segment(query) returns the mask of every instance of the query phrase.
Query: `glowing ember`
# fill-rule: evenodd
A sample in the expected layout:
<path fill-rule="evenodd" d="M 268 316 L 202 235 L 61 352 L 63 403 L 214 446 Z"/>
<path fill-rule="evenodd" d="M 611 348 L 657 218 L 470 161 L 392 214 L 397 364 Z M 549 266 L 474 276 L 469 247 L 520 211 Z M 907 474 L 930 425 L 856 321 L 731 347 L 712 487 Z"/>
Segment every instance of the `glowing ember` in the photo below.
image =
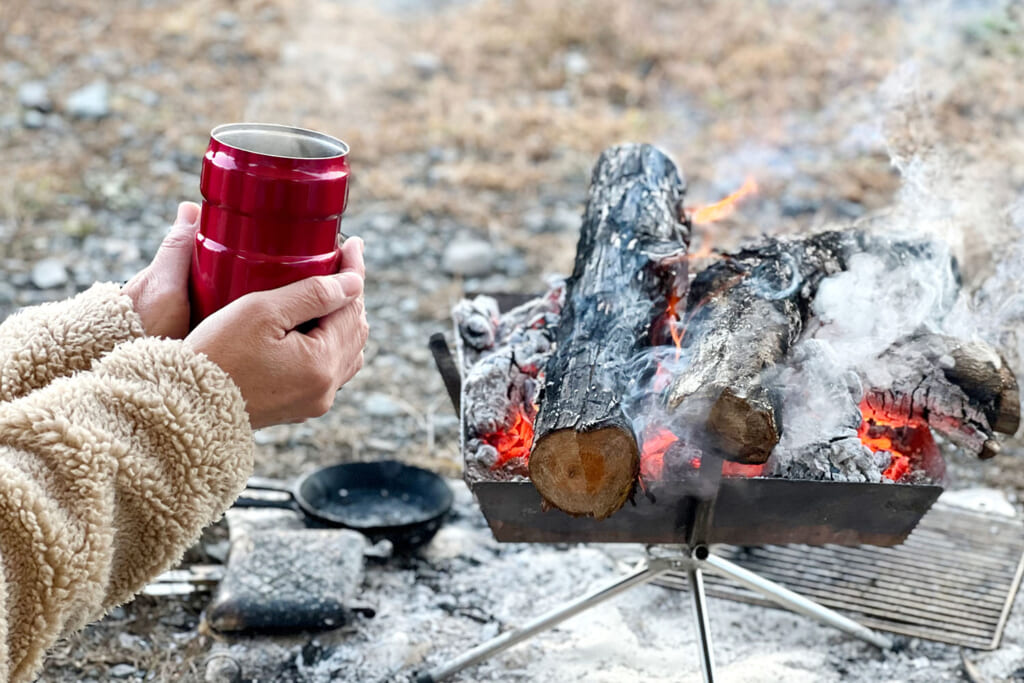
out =
<path fill-rule="evenodd" d="M 664 469 L 664 458 L 667 451 L 672 445 L 678 441 L 678 437 L 667 429 L 658 429 L 650 436 L 644 439 L 640 459 L 640 474 L 641 480 L 648 481 L 660 479 Z"/>
<path fill-rule="evenodd" d="M 669 449 L 679 441 L 678 437 L 667 429 L 661 428 L 655 430 L 644 439 L 640 457 L 641 483 L 660 479 L 664 473 L 665 457 Z M 767 465 L 749 465 L 726 461 L 722 461 L 722 475 L 729 477 L 756 477 L 762 475 Z M 703 459 L 699 457 L 692 457 L 689 462 L 689 466 L 694 470 L 699 470 Z"/>
<path fill-rule="evenodd" d="M 742 199 L 757 192 L 758 188 L 756 182 L 752 177 L 748 177 L 740 189 L 718 202 L 705 206 L 690 209 L 692 222 L 699 225 L 717 221 L 727 217 L 735 211 L 736 204 Z"/>
<path fill-rule="evenodd" d="M 514 422 L 508 430 L 485 435 L 483 439 L 497 450 L 499 456 L 491 469 L 499 469 L 510 461 L 519 458 L 523 460 L 524 464 L 528 461 L 532 445 L 534 432 L 533 421 L 522 412 L 518 412 Z"/>
<path fill-rule="evenodd" d="M 767 466 L 767 463 L 761 464 L 745 464 L 728 461 L 723 461 L 722 474 L 728 477 L 757 477 L 762 475 Z"/>
<path fill-rule="evenodd" d="M 881 474 L 892 481 L 898 481 L 908 473 L 915 462 L 937 454 L 937 447 L 926 423 L 919 419 L 885 413 L 870 406 L 866 400 L 859 405 L 864 420 L 857 432 L 861 442 L 874 452 L 885 452 L 891 455 L 890 465 Z"/>

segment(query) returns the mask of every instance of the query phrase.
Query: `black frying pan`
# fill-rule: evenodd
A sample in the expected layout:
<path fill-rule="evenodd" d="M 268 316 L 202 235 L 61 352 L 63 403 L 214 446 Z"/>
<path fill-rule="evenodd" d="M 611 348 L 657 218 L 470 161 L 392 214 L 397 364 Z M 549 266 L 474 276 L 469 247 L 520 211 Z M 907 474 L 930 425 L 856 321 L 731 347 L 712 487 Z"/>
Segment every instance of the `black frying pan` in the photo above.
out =
<path fill-rule="evenodd" d="M 290 498 L 279 501 L 241 496 L 234 505 L 241 507 L 271 507 L 297 510 L 320 526 L 349 528 L 361 532 L 374 542 L 384 539 L 390 540 L 397 551 L 412 550 L 428 542 L 436 533 L 453 502 L 453 494 L 441 477 L 429 471 L 394 461 L 377 461 L 339 464 L 316 470 L 300 478 L 292 488 L 282 482 L 253 477 L 248 484 L 249 489 L 275 491 L 287 494 Z"/>

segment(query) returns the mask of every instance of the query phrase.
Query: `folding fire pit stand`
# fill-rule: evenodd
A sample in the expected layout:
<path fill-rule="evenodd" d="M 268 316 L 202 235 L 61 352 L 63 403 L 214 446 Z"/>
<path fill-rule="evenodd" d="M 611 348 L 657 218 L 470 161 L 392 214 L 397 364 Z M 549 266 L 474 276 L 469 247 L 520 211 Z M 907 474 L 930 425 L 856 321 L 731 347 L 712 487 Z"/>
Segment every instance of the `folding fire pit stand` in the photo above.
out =
<path fill-rule="evenodd" d="M 702 572 L 710 571 L 728 578 L 782 606 L 835 627 L 857 638 L 883 649 L 891 649 L 892 641 L 887 637 L 879 634 L 840 614 L 722 558 L 713 555 L 704 540 L 711 524 L 714 499 L 704 499 L 696 507 L 691 544 L 664 546 L 667 556 L 653 557 L 640 563 L 633 572 L 571 602 L 548 612 L 519 628 L 505 633 L 471 650 L 442 666 L 418 676 L 417 683 L 435 683 L 507 649 L 635 586 L 646 584 L 669 572 L 685 571 L 693 597 L 694 618 L 700 651 L 703 679 L 707 683 L 713 683 L 715 678 L 712 646 Z M 703 484 L 717 488 L 722 468 L 704 467 L 702 471 Z"/>

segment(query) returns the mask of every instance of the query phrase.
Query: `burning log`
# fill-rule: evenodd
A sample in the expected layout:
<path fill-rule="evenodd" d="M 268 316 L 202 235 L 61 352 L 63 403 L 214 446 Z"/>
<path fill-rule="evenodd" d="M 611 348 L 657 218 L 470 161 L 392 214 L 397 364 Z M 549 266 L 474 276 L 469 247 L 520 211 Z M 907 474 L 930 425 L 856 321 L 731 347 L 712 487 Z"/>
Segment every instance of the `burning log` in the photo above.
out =
<path fill-rule="evenodd" d="M 668 395 L 668 407 L 684 414 L 691 423 L 706 426 L 706 442 L 698 445 L 717 449 L 726 459 L 746 464 L 764 464 L 780 438 L 782 421 L 779 391 L 770 384 L 770 371 L 784 359 L 812 314 L 811 308 L 822 279 L 846 270 L 857 254 L 869 254 L 881 260 L 887 268 L 896 269 L 913 260 L 934 258 L 930 243 L 893 240 L 856 230 L 823 232 L 803 239 L 768 239 L 763 243 L 727 255 L 697 275 L 688 292 L 685 335 L 680 349 L 688 364 L 676 376 Z"/>
<path fill-rule="evenodd" d="M 993 457 L 1002 450 L 994 433 L 1014 434 L 1020 423 L 1020 394 L 1016 379 L 1003 358 L 992 348 L 980 342 L 970 342 L 935 334 L 921 334 L 902 340 L 888 349 L 881 359 L 882 376 L 875 379 L 870 372 L 864 379 L 868 387 L 863 403 L 872 413 L 890 421 L 914 422 L 927 425 L 983 460 Z"/>
<path fill-rule="evenodd" d="M 639 451 L 632 425 L 622 408 L 627 362 L 643 347 L 648 346 L 652 322 L 662 317 L 668 305 L 666 294 L 673 291 L 680 297 L 685 291 L 687 276 L 685 255 L 690 235 L 690 223 L 679 220 L 684 184 L 672 161 L 651 145 L 627 145 L 605 150 L 594 169 L 572 276 L 567 280 L 566 302 L 556 334 L 556 350 L 546 364 L 543 396 L 534 426 L 535 435 L 528 473 L 546 503 L 573 515 L 588 515 L 601 520 L 618 510 L 631 495 L 639 470 Z"/>

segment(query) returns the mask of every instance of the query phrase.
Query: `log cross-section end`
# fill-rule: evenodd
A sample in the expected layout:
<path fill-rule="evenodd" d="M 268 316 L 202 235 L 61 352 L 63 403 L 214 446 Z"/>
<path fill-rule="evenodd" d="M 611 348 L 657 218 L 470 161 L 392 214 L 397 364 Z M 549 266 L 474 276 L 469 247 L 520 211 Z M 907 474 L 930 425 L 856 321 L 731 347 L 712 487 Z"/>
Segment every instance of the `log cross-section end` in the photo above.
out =
<path fill-rule="evenodd" d="M 603 520 L 620 508 L 631 495 L 639 473 L 639 454 L 634 436 L 618 427 L 606 427 L 587 432 L 564 429 L 552 432 L 536 444 L 529 460 L 530 477 L 547 503 L 573 516 L 588 516 Z"/>
<path fill-rule="evenodd" d="M 712 436 L 718 441 L 714 446 L 730 455 L 727 459 L 744 464 L 764 464 L 780 438 L 780 429 L 776 422 L 776 409 L 766 401 L 739 397 L 727 387 L 711 407 L 707 423 Z"/>

